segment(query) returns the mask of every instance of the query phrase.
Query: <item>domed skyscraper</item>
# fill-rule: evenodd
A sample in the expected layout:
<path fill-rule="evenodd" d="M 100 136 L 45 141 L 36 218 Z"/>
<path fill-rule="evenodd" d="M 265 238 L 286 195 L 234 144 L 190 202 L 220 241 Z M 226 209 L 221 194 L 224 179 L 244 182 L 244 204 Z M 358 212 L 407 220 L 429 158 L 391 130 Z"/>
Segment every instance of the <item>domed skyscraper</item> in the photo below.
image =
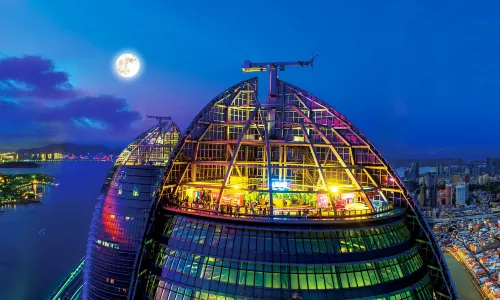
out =
<path fill-rule="evenodd" d="M 151 211 L 144 240 L 134 244 L 143 246 L 133 272 L 129 297 L 156 299 L 434 299 L 457 299 L 456 293 L 440 249 L 418 205 L 410 196 L 398 176 L 366 137 L 340 113 L 310 93 L 277 78 L 277 72 L 289 65 L 309 66 L 313 62 L 275 63 L 253 64 L 245 61 L 244 71 L 270 71 L 269 94 L 265 101 L 258 101 L 258 78 L 252 78 L 230 87 L 211 101 L 198 113 L 173 151 L 165 170 L 155 206 Z"/>
<path fill-rule="evenodd" d="M 164 117 L 153 117 L 159 119 L 159 124 L 137 137 L 119 156 L 106 179 L 96 205 L 91 224 L 84 266 L 83 299 L 126 299 L 130 294 L 130 289 L 133 271 L 137 262 L 151 209 L 154 205 L 156 194 L 170 154 L 179 140 L 180 132 L 177 126 Z"/>

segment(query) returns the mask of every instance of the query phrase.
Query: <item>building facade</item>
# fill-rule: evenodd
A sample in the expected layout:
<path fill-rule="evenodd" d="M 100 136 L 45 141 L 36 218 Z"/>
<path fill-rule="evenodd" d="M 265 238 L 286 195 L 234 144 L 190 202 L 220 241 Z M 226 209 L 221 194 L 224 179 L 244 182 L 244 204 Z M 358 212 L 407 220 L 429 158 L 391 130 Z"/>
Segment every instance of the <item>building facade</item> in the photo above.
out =
<path fill-rule="evenodd" d="M 155 207 L 151 212 L 138 263 L 132 276 L 131 297 L 153 299 L 430 299 L 456 299 L 456 293 L 440 249 L 417 203 L 411 198 L 400 179 L 370 142 L 361 132 L 342 115 L 310 93 L 281 80 L 271 78 L 271 86 L 267 103 L 258 101 L 258 79 L 253 78 L 234 85 L 213 99 L 194 119 L 173 151 L 162 180 Z"/>
<path fill-rule="evenodd" d="M 466 201 L 467 201 L 469 197 L 468 184 L 463 184 L 459 185 L 456 185 L 455 190 L 456 188 L 456 205 L 466 205 Z"/>
<path fill-rule="evenodd" d="M 136 264 L 139 251 L 141 249 L 147 221 L 169 156 L 179 139 L 180 133 L 178 128 L 173 122 L 160 122 L 160 124 L 143 133 L 120 154 L 106 179 L 97 201 L 91 224 L 88 241 L 84 269 L 83 299 L 127 299 L 130 294 L 131 277 Z"/>

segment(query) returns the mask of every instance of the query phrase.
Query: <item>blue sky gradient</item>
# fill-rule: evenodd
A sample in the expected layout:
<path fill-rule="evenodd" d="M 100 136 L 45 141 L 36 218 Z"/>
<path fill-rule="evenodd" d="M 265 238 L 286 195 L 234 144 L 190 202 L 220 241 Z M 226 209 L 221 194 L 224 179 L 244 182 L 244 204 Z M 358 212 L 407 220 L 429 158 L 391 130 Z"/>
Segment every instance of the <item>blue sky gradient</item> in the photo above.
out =
<path fill-rule="evenodd" d="M 68 74 L 74 97 L 40 99 L 35 95 L 9 97 L 0 90 L 0 148 L 35 146 L 55 141 L 124 145 L 138 133 L 155 122 L 143 119 L 146 113 L 170 115 L 184 129 L 205 104 L 224 89 L 250 76 L 241 72 L 242 61 L 304 60 L 319 52 L 314 71 L 288 68 L 280 77 L 305 89 L 332 105 L 361 129 L 384 154 L 391 157 L 445 157 L 481 158 L 500 154 L 498 122 L 500 107 L 500 2 L 494 1 L 244 1 L 61 1 L 2 0 L 0 4 L 0 60 L 31 55 L 52 62 L 54 70 Z M 127 49 L 137 53 L 143 65 L 140 77 L 128 82 L 117 79 L 112 70 L 113 58 Z M 0 83 L 11 82 L 10 73 L 0 70 Z M 37 72 L 27 67 L 23 72 Z"/>

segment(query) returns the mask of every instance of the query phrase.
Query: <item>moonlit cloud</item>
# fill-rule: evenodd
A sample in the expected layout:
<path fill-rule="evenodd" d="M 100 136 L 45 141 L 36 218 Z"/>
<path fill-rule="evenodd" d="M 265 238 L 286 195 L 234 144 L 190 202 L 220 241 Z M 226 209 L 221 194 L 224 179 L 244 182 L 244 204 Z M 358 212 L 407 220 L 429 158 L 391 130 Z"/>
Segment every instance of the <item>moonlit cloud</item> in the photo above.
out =
<path fill-rule="evenodd" d="M 11 98 L 34 98 L 52 100 L 59 100 L 70 99 L 82 95 L 82 92 L 75 89 L 69 80 L 69 76 L 67 73 L 56 71 L 52 61 L 36 56 L 24 56 L 22 57 L 9 57 L 0 59 L 0 86 L 3 96 Z"/>
<path fill-rule="evenodd" d="M 0 60 L 0 139 L 4 144 L 19 145 L 39 144 L 49 142 L 71 142 L 96 143 L 118 142 L 130 139 L 139 131 L 132 125 L 143 118 L 138 111 L 131 110 L 126 100 L 108 95 L 84 96 L 69 83 L 69 77 L 67 73 L 54 71 L 54 66 L 50 60 L 34 56 L 26 56 L 21 58 L 13 57 L 5 58 Z"/>

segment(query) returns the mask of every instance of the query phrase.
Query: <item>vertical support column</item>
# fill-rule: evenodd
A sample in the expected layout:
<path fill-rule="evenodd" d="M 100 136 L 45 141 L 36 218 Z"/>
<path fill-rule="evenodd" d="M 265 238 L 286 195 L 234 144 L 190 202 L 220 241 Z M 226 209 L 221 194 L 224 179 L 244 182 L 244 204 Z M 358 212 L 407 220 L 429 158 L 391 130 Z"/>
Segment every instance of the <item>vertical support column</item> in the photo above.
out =
<path fill-rule="evenodd" d="M 276 103 L 277 95 L 277 68 L 274 66 L 269 66 L 269 92 L 268 99 L 270 104 L 274 104 Z"/>
<path fill-rule="evenodd" d="M 271 147 L 270 143 L 268 127 L 268 121 L 261 113 L 261 117 L 264 123 L 265 145 L 267 160 L 267 180 L 269 193 L 270 201 L 270 209 L 269 209 L 271 218 L 273 215 L 273 196 L 272 183 L 272 179 L 271 174 L 272 176 L 271 159 Z"/>

